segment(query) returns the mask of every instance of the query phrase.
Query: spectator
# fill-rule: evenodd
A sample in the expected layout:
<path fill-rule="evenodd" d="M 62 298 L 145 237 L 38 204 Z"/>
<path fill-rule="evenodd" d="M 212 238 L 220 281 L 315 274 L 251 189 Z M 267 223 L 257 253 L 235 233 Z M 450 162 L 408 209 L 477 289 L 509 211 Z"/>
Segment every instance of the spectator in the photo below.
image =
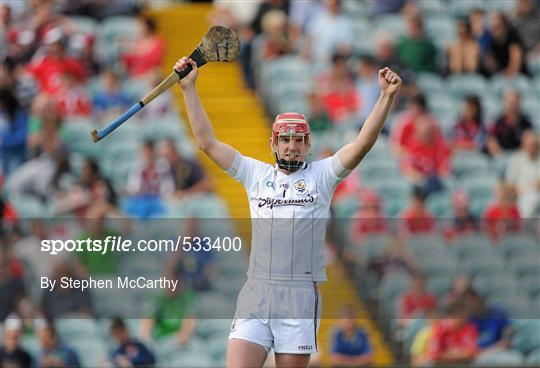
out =
<path fill-rule="evenodd" d="M 313 59 L 317 62 L 325 62 L 329 61 L 332 55 L 336 53 L 344 54 L 350 52 L 353 41 L 353 23 L 347 16 L 342 13 L 342 5 L 340 0 L 324 0 L 325 9 L 314 17 L 312 23 L 308 24 L 306 33 L 310 37 L 313 55 Z"/>
<path fill-rule="evenodd" d="M 322 100 L 332 122 L 337 123 L 356 117 L 358 113 L 360 105 L 360 101 L 359 96 L 355 88 L 352 77 L 347 65 L 348 56 L 344 54 L 335 54 L 332 58 L 332 68 L 329 72 L 319 76 L 319 81 L 322 91 Z"/>
<path fill-rule="evenodd" d="M 408 273 L 413 273 L 417 271 L 418 267 L 413 256 L 407 248 L 404 242 L 397 237 L 392 237 L 386 246 L 381 256 L 369 260 L 368 268 L 375 271 L 378 277 L 378 280 L 382 280 L 388 273 L 404 271 Z"/>
<path fill-rule="evenodd" d="M 24 272 L 23 265 L 13 255 L 12 248 L 4 240 L 0 245 L 0 251 L 2 255 L 0 259 L 0 295 L 2 296 L 0 299 L 0 321 L 5 320 L 17 307 L 26 294 L 24 282 Z"/>
<path fill-rule="evenodd" d="M 157 35 L 156 23 L 153 19 L 147 16 L 142 16 L 139 18 L 140 32 L 140 37 L 137 38 L 137 43 L 133 46 L 131 50 L 121 56 L 122 61 L 127 69 L 130 75 L 134 77 L 142 76 L 154 69 L 160 68 L 163 63 L 165 56 L 165 42 L 161 37 Z"/>
<path fill-rule="evenodd" d="M 417 273 L 413 275 L 409 290 L 402 294 L 398 301 L 398 315 L 400 325 L 405 326 L 409 324 L 413 318 L 420 318 L 424 316 L 427 311 L 437 308 L 437 299 L 435 295 L 429 292 L 426 288 L 426 278 L 422 275 Z"/>
<path fill-rule="evenodd" d="M 350 306 L 345 306 L 341 312 L 341 320 L 332 332 L 331 343 L 330 362 L 333 367 L 352 367 L 367 366 L 371 364 L 373 360 L 372 348 L 367 335 L 365 331 L 358 326 L 354 309 Z"/>
<path fill-rule="evenodd" d="M 213 256 L 211 252 L 199 252 L 195 251 L 189 252 L 184 252 L 183 250 L 173 257 L 173 271 L 182 281 L 185 288 L 196 291 L 203 291 L 211 289 L 211 280 L 217 276 L 216 268 L 213 260 Z M 186 234 L 186 238 L 193 239 L 197 238 L 202 239 L 204 235 L 201 234 L 199 220 L 195 218 L 187 218 L 184 222 L 186 226 L 183 233 Z M 190 241 L 190 245 L 196 246 L 196 241 Z"/>
<path fill-rule="evenodd" d="M 96 58 L 96 52 L 94 48 L 96 41 L 95 35 L 88 33 L 76 33 L 71 36 L 69 40 L 69 44 L 71 51 L 74 55 L 83 65 L 84 69 L 88 71 L 88 76 L 94 76 L 98 75 L 102 67 Z"/>
<path fill-rule="evenodd" d="M 189 290 L 182 289 L 183 284 L 179 281 L 178 286 L 175 290 L 167 289 L 155 299 L 155 306 L 153 318 L 143 320 L 141 336 L 148 340 L 156 339 L 160 340 L 167 339 L 170 344 L 177 347 L 182 347 L 186 345 L 195 331 L 197 321 L 194 317 L 195 299 L 195 293 Z M 174 276 L 168 275 L 167 279 L 174 279 Z"/>
<path fill-rule="evenodd" d="M 290 25 L 289 32 L 293 41 L 299 39 L 301 35 L 306 33 L 310 24 L 323 12 L 325 12 L 325 5 L 319 0 L 301 0 L 303 1 L 293 0 L 290 4 L 290 17 L 289 15 Z"/>
<path fill-rule="evenodd" d="M 332 126 L 332 123 L 329 116 L 324 104 L 323 105 L 322 97 L 318 91 L 313 90 L 308 93 L 308 98 L 309 111 L 307 115 L 308 120 L 310 124 L 310 130 L 313 132 L 324 132 Z"/>
<path fill-rule="evenodd" d="M 512 77 L 520 73 L 527 74 L 526 66 L 523 47 L 523 43 L 505 15 L 499 12 L 494 12 L 491 17 L 491 31 L 492 39 L 484 65 L 488 75 L 491 75 L 500 72 L 504 73 L 507 77 Z"/>
<path fill-rule="evenodd" d="M 253 41 L 258 43 L 260 48 L 258 51 L 257 60 L 263 62 L 272 60 L 279 57 L 290 53 L 292 49 L 287 32 L 287 16 L 285 12 L 276 9 L 267 12 L 262 19 L 261 24 L 263 33 L 256 37 L 257 41 Z"/>
<path fill-rule="evenodd" d="M 379 97 L 378 72 L 375 58 L 368 56 L 361 56 L 357 64 L 357 77 L 355 85 L 361 102 L 360 115 L 360 119 L 366 119 Z"/>
<path fill-rule="evenodd" d="M 401 115 L 396 118 L 396 122 L 392 125 L 391 138 L 392 148 L 398 157 L 406 153 L 411 147 L 415 135 L 417 123 L 418 121 L 429 122 L 433 127 L 436 137 L 434 138 L 436 143 L 439 144 L 443 139 L 442 133 L 439 128 L 434 118 L 428 111 L 425 97 L 421 94 L 414 94 L 408 102 L 407 108 Z"/>
<path fill-rule="evenodd" d="M 521 150 L 513 154 L 510 159 L 508 164 L 505 178 L 508 183 L 516 188 L 518 196 L 518 206 L 520 214 L 524 218 L 533 218 L 539 209 L 540 203 L 540 151 L 538 135 L 532 130 L 528 130 L 522 134 Z"/>
<path fill-rule="evenodd" d="M 374 191 L 366 190 L 361 192 L 360 197 L 361 206 L 360 210 L 351 216 L 350 231 L 350 237 L 354 242 L 355 244 L 360 245 L 363 239 L 367 236 L 374 234 L 379 234 L 387 232 L 389 229 L 389 225 L 385 218 L 381 208 L 381 197 Z"/>
<path fill-rule="evenodd" d="M 112 353 L 111 359 L 116 367 L 154 367 L 156 360 L 154 354 L 142 343 L 131 337 L 127 328 L 123 320 L 119 318 L 114 318 L 110 328 L 111 335 L 118 345 L 118 346 Z"/>
<path fill-rule="evenodd" d="M 41 348 L 38 354 L 37 363 L 37 368 L 76 368 L 80 367 L 79 358 L 73 349 L 65 345 L 61 342 L 53 325 L 48 323 L 46 323 L 40 327 L 37 333 Z"/>
<path fill-rule="evenodd" d="M 437 72 L 436 57 L 437 51 L 435 46 L 433 43 L 425 33 L 422 19 L 419 14 L 411 14 L 407 19 L 408 36 L 400 39 L 396 47 L 398 59 L 404 64 L 416 72 Z"/>
<path fill-rule="evenodd" d="M 62 286 L 61 281 L 63 277 L 79 280 L 81 279 L 75 272 L 72 266 L 64 262 L 56 265 L 53 271 L 52 279 L 56 281 L 56 285 L 53 290 L 47 289 L 43 289 L 42 302 L 43 314 L 49 319 L 54 319 L 69 316 L 77 316 L 80 318 L 89 318 L 92 314 L 92 305 L 90 292 L 88 289 L 84 290 L 77 288 L 66 287 Z"/>
<path fill-rule="evenodd" d="M 462 116 L 453 129 L 451 141 L 453 150 L 472 150 L 479 151 L 484 147 L 486 134 L 482 119 L 482 107 L 479 98 L 476 96 L 467 96 L 464 100 L 462 114 Z"/>
<path fill-rule="evenodd" d="M 537 21 L 540 17 L 538 3 L 536 3 L 532 0 L 517 0 L 515 3 L 515 12 L 513 22 L 514 28 L 518 34 L 519 38 L 522 40 L 525 51 L 529 52 L 538 47 L 539 43 L 538 35 L 540 34 L 540 22 Z"/>
<path fill-rule="evenodd" d="M 17 319 L 8 319 L 4 321 L 3 338 L 3 344 L 0 348 L 0 366 L 8 368 L 23 368 L 32 366 L 32 357 L 20 346 L 22 322 Z"/>
<path fill-rule="evenodd" d="M 449 315 L 447 318 L 437 321 L 433 327 L 432 339 L 429 344 L 428 351 L 429 360 L 431 364 L 442 365 L 471 364 L 477 353 L 477 346 L 478 332 L 474 324 L 468 321 L 470 315 L 466 305 L 462 302 L 458 301 L 450 305 L 449 310 Z"/>
<path fill-rule="evenodd" d="M 43 55 L 37 54 L 29 64 L 28 69 L 39 82 L 42 91 L 50 95 L 54 95 L 61 87 L 62 76 L 67 73 L 71 74 L 80 81 L 84 81 L 88 73 L 77 59 L 67 56 L 65 48 L 65 36 L 59 27 L 48 30 L 44 38 L 45 45 Z"/>
<path fill-rule="evenodd" d="M 449 59 L 449 70 L 451 74 L 470 73 L 476 73 L 479 71 L 481 64 L 481 50 L 472 33 L 471 26 L 467 20 L 461 20 L 458 24 L 458 38 L 450 47 L 448 55 Z"/>
<path fill-rule="evenodd" d="M 207 193 L 212 191 L 212 185 L 210 179 L 202 167 L 196 161 L 185 158 L 177 150 L 172 139 L 163 139 L 158 146 L 158 153 L 161 158 L 165 160 L 170 171 L 168 176 L 172 177 L 174 184 L 174 196 L 177 198 L 183 198 L 198 193 Z"/>
<path fill-rule="evenodd" d="M 141 149 L 141 161 L 137 168 L 129 174 L 127 185 L 127 191 L 130 196 L 124 205 L 124 211 L 133 216 L 141 218 L 145 218 L 162 213 L 164 209 L 163 203 L 159 197 L 163 194 L 170 193 L 174 185 L 171 176 L 162 168 L 158 167 L 155 156 L 153 144 L 150 142 L 145 142 Z"/>
<path fill-rule="evenodd" d="M 440 317 L 438 311 L 434 309 L 426 310 L 425 322 L 427 324 L 418 330 L 415 335 L 410 348 L 411 365 L 415 367 L 424 367 L 429 365 L 429 344 L 433 337 L 433 333 L 434 327 L 439 317 Z"/>
<path fill-rule="evenodd" d="M 486 230 L 494 239 L 498 239 L 506 233 L 518 231 L 521 227 L 521 218 L 519 210 L 516 204 L 516 196 L 515 189 L 511 186 L 502 182 L 495 188 L 495 201 L 486 208 L 484 215 L 484 223 Z"/>
<path fill-rule="evenodd" d="M 511 325 L 507 315 L 504 311 L 494 307 L 488 306 L 483 298 L 470 287 L 463 295 L 465 303 L 468 304 L 471 311 L 471 321 L 476 327 L 478 334 L 477 347 L 484 353 L 507 349 L 510 345 L 511 331 Z"/>
<path fill-rule="evenodd" d="M 82 252 L 77 252 L 77 257 L 84 267 L 86 272 L 90 275 L 112 275 L 115 273 L 117 260 L 116 252 L 101 252 L 89 251 L 84 247 Z M 106 212 L 106 208 L 102 207 L 101 210 L 99 208 L 95 207 L 94 211 L 89 212 L 85 220 L 86 230 L 81 233 L 78 238 L 80 240 L 85 240 L 89 238 L 95 240 L 101 240 L 103 244 L 107 238 L 114 239 L 119 236 L 118 232 L 106 226 L 105 220 Z"/>
<path fill-rule="evenodd" d="M 490 129 L 486 144 L 486 148 L 489 154 L 494 157 L 506 152 L 515 150 L 520 147 L 522 134 L 527 130 L 533 127 L 527 117 L 522 114 L 521 109 L 521 98 L 519 93 L 513 90 L 508 90 L 504 96 L 504 110 L 502 116 L 498 118 Z"/>
<path fill-rule="evenodd" d="M 471 286 L 472 282 L 469 276 L 465 274 L 458 274 L 453 278 L 450 291 L 445 299 L 445 305 L 450 305 L 453 303 L 462 299 L 466 290 L 468 290 Z"/>
<path fill-rule="evenodd" d="M 120 112 L 122 112 L 133 104 L 134 99 L 121 89 L 119 79 L 115 72 L 111 69 L 106 69 L 101 76 L 103 80 L 103 87 L 94 94 L 93 101 L 93 108 L 95 113 L 106 116 L 109 115 L 114 115 Z"/>
<path fill-rule="evenodd" d="M 450 224 L 445 230 L 445 235 L 450 239 L 468 233 L 478 231 L 479 227 L 478 219 L 470 212 L 470 203 L 468 195 L 462 191 L 455 191 L 452 199 L 453 211 L 453 217 Z"/>
<path fill-rule="evenodd" d="M 439 134 L 439 132 L 425 115 L 417 118 L 415 125 L 415 131 L 408 148 L 404 154 L 401 163 L 401 169 L 404 174 L 413 184 L 422 188 L 427 195 L 434 191 L 441 190 L 444 186 L 442 178 L 447 177 L 450 172 L 450 150 L 445 141 Z"/>
<path fill-rule="evenodd" d="M 420 188 L 415 188 L 413 192 L 409 206 L 404 210 L 400 216 L 402 218 L 404 231 L 409 234 L 428 233 L 435 231 L 435 222 L 433 216 L 425 206 L 426 194 Z"/>
<path fill-rule="evenodd" d="M 72 73 L 66 72 L 61 77 L 61 85 L 54 95 L 55 99 L 58 105 L 58 109 L 62 117 L 68 117 L 81 116 L 86 117 L 90 115 L 92 111 L 92 106 L 90 98 L 84 88 Z"/>
<path fill-rule="evenodd" d="M 492 40 L 492 36 L 489 30 L 486 26 L 485 17 L 485 13 L 483 9 L 477 8 L 473 8 L 469 14 L 469 21 L 471 25 L 471 30 L 473 35 L 481 49 L 483 56 L 483 60 L 485 55 L 490 49 Z"/>
<path fill-rule="evenodd" d="M 0 150 L 2 165 L 2 176 L 7 177 L 26 160 L 26 140 L 28 125 L 28 113 L 24 109 L 20 108 L 18 100 L 10 88 L 0 88 Z"/>
<path fill-rule="evenodd" d="M 406 3 L 406 0 L 386 0 L 388 1 L 377 2 L 373 2 L 370 11 L 371 16 L 375 17 L 386 14 L 393 14 L 398 13 L 402 10 Z"/>

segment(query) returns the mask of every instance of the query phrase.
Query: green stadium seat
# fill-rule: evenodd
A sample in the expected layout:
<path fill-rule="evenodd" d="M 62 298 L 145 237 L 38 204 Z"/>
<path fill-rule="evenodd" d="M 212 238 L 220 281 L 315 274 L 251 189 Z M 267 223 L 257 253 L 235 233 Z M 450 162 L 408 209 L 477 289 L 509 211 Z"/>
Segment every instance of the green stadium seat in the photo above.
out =
<path fill-rule="evenodd" d="M 215 367 L 215 364 L 211 357 L 209 356 L 207 350 L 201 351 L 183 351 L 172 354 L 167 360 L 167 362 L 165 366 L 169 367 L 182 368 L 211 368 Z"/>
<path fill-rule="evenodd" d="M 540 348 L 540 328 L 532 328 L 528 330 L 524 330 L 517 332 L 513 335 L 511 344 L 513 348 L 518 350 L 526 356 L 531 352 L 536 349 Z M 537 324 L 534 325 L 537 327 Z"/>
<path fill-rule="evenodd" d="M 364 239 L 361 244 L 357 249 L 356 254 L 356 259 L 360 264 L 367 265 L 370 261 L 382 256 L 387 248 L 391 239 L 389 235 L 385 234 L 378 234 L 376 235 L 371 235 Z"/>
<path fill-rule="evenodd" d="M 498 11 L 510 14 L 514 11 L 516 5 L 516 1 L 514 0 L 492 0 L 488 1 L 483 1 L 483 6 L 486 11 L 487 12 Z"/>
<path fill-rule="evenodd" d="M 497 96 L 502 97 L 506 90 L 517 90 L 523 96 L 527 95 L 530 90 L 529 82 L 529 78 L 523 75 L 519 75 L 511 78 L 509 78 L 504 75 L 499 74 L 491 77 L 490 82 L 490 88 Z"/>
<path fill-rule="evenodd" d="M 404 272 L 392 272 L 387 274 L 386 274 L 379 286 L 377 292 L 378 296 L 379 304 L 383 306 L 387 313 L 390 312 L 394 305 L 393 303 L 395 299 L 399 294 L 403 292 L 409 287 L 410 281 L 410 277 L 408 273 Z"/>
<path fill-rule="evenodd" d="M 66 341 L 70 341 L 74 339 L 89 338 L 99 338 L 100 336 L 98 324 L 97 325 L 96 321 L 90 318 L 79 318 L 75 317 L 71 318 L 65 317 L 55 321 L 55 326 L 59 335 L 62 340 Z"/>
<path fill-rule="evenodd" d="M 40 218 L 47 217 L 49 213 L 49 209 L 46 204 L 41 201 L 38 197 L 32 195 L 26 194 L 22 194 L 12 199 L 11 203 L 14 207 L 17 213 L 17 218 Z"/>
<path fill-rule="evenodd" d="M 99 59 L 105 62 L 114 61 L 118 54 L 119 50 L 119 39 L 123 38 L 134 41 L 138 36 L 137 28 L 138 29 L 137 19 L 135 17 L 123 16 L 114 16 L 105 19 L 97 30 L 97 40 L 96 53 Z"/>
<path fill-rule="evenodd" d="M 478 96 L 482 98 L 481 99 L 483 114 L 483 118 L 486 123 L 489 124 L 496 120 L 500 115 L 502 111 L 502 106 L 500 98 L 492 93 L 486 93 L 482 96 Z"/>
<path fill-rule="evenodd" d="M 446 276 L 450 276 L 455 274 L 458 269 L 458 265 L 452 257 L 443 257 L 439 256 L 429 257 L 431 258 L 424 257 L 418 258 L 422 272 L 429 278 L 433 277 Z"/>
<path fill-rule="evenodd" d="M 497 247 L 506 257 L 511 257 L 514 253 L 527 252 L 533 255 L 536 251 L 536 256 L 540 258 L 540 248 L 538 243 L 534 236 L 532 235 L 522 233 L 520 234 L 510 234 L 506 235 L 503 239 L 501 239 Z"/>
<path fill-rule="evenodd" d="M 430 110 L 439 118 L 442 116 L 449 116 L 456 117 L 459 110 L 459 102 L 454 97 L 451 93 L 446 92 L 444 89 L 440 91 L 431 91 L 427 97 L 427 103 Z"/>
<path fill-rule="evenodd" d="M 196 312 L 198 318 L 206 319 L 213 318 L 224 318 L 227 316 L 233 316 L 235 309 L 235 305 L 233 301 L 231 304 L 232 299 L 228 297 L 216 292 L 210 292 L 206 292 L 200 293 L 198 295 Z"/>
<path fill-rule="evenodd" d="M 221 334 L 216 334 L 211 336 L 207 338 L 205 342 L 207 343 L 208 348 L 208 352 L 215 363 L 222 363 L 226 361 L 226 354 L 227 350 L 228 336 L 230 328 L 229 324 L 228 328 L 224 329 Z"/>
<path fill-rule="evenodd" d="M 533 317 L 531 313 L 531 305 L 527 296 L 515 291 L 508 291 L 504 292 L 494 293 L 488 296 L 487 300 L 487 304 L 501 307 L 508 311 L 509 315 L 513 318 L 529 318 Z"/>
<path fill-rule="evenodd" d="M 476 366 L 489 367 L 517 367 L 522 365 L 524 360 L 523 355 L 518 351 L 507 350 L 503 351 L 499 351 L 491 352 L 480 354 L 480 356 L 476 359 L 475 364 Z"/>
<path fill-rule="evenodd" d="M 452 212 L 452 202 L 451 193 L 446 190 L 431 193 L 428 197 L 426 205 L 428 209 L 436 218 L 440 219 L 451 218 Z"/>
<path fill-rule="evenodd" d="M 452 75 L 448 78 L 448 82 L 450 90 L 456 97 L 462 97 L 468 95 L 474 95 L 481 96 L 485 93 L 487 88 L 485 79 L 482 75 L 478 74 L 461 74 L 459 75 Z"/>
<path fill-rule="evenodd" d="M 486 173 L 490 170 L 489 166 L 489 162 L 485 156 L 479 153 L 478 154 L 472 153 L 467 152 L 466 154 L 462 153 L 458 153 L 452 159 L 452 169 L 455 174 L 460 178 L 473 178 L 477 176 L 483 177 L 485 173 Z"/>

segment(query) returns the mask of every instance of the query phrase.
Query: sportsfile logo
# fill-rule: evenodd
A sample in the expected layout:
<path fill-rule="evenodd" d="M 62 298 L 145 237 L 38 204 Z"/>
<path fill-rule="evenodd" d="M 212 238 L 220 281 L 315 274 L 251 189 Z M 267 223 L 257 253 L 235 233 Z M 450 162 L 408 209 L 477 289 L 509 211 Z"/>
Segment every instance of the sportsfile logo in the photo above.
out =
<path fill-rule="evenodd" d="M 313 346 L 311 345 L 298 345 L 297 348 L 299 350 L 312 350 L 313 348 Z"/>
<path fill-rule="evenodd" d="M 284 199 L 268 198 L 270 197 L 264 198 L 259 198 L 258 208 L 260 208 L 265 206 L 271 209 L 274 207 L 285 206 L 304 206 L 315 201 L 314 197 L 308 194 L 307 198 L 297 199 Z"/>

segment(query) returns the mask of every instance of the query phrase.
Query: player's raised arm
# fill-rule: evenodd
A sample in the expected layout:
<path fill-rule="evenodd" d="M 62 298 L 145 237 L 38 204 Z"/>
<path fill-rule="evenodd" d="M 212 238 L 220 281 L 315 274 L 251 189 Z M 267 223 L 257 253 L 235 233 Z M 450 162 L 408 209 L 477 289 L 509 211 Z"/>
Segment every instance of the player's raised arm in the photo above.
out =
<path fill-rule="evenodd" d="M 179 81 L 181 87 L 183 92 L 187 113 L 191 128 L 198 146 L 202 150 L 219 166 L 225 170 L 230 168 L 235 158 L 236 152 L 231 146 L 218 140 L 214 132 L 208 116 L 200 100 L 195 84 L 198 74 L 197 64 L 193 60 L 183 57 L 174 66 L 175 71 L 180 71 L 187 67 L 188 63 L 192 66 L 193 70 L 185 77 Z"/>
<path fill-rule="evenodd" d="M 351 170 L 356 167 L 367 153 L 374 145 L 383 126 L 395 96 L 401 85 L 401 78 L 395 73 L 386 67 L 383 69 L 379 70 L 379 83 L 381 91 L 377 102 L 365 122 L 360 132 L 353 142 L 347 144 L 337 152 L 340 161 L 344 168 Z"/>

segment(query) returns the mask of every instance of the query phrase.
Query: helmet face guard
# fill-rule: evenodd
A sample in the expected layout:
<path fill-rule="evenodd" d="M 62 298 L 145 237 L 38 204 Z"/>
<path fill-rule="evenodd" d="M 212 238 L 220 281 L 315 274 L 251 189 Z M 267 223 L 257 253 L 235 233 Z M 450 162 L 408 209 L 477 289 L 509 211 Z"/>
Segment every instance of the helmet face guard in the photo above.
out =
<path fill-rule="evenodd" d="M 309 126 L 304 115 L 296 113 L 284 113 L 277 116 L 274 122 L 272 132 L 272 148 L 279 168 L 294 172 L 302 168 L 304 164 L 303 158 L 311 153 L 309 152 L 310 142 L 310 135 Z M 281 157 L 279 150 L 279 143 L 283 140 L 288 141 L 289 145 L 289 157 Z M 300 153 L 295 153 L 295 156 L 300 156 L 300 160 L 295 157 L 291 157 L 295 143 L 296 145 L 295 138 L 302 137 L 302 146 L 300 149 Z"/>

